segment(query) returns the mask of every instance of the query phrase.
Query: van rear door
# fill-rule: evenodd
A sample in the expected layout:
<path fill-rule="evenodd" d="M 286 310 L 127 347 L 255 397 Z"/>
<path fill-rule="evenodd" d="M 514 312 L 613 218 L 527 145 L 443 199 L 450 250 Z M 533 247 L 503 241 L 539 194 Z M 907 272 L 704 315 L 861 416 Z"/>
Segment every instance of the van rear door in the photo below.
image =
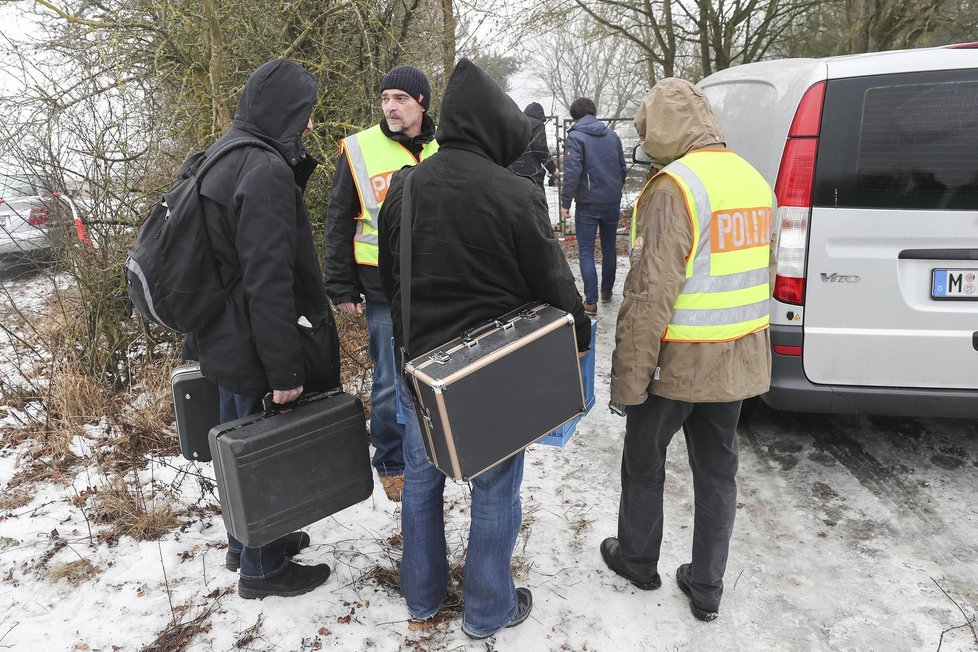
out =
<path fill-rule="evenodd" d="M 829 79 L 826 88 L 817 158 L 809 232 L 803 354 L 804 372 L 812 383 L 888 387 L 978 389 L 978 145 L 978 69 L 958 69 Z"/>

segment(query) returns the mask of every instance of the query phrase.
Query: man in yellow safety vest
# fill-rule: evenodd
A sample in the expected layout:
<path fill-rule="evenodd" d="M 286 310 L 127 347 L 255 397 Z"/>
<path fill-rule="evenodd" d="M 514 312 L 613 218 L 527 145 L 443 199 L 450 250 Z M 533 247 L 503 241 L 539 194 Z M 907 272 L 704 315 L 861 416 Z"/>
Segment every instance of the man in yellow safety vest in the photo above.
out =
<path fill-rule="evenodd" d="M 688 598 L 693 616 L 707 622 L 718 616 L 730 539 L 736 514 L 737 425 L 743 399 L 766 392 L 770 383 L 769 305 L 774 269 L 771 242 L 772 191 L 753 166 L 725 147 L 725 137 L 705 96 L 691 83 L 670 77 L 659 82 L 644 98 L 634 120 L 642 147 L 658 170 L 637 200 L 633 215 L 631 262 L 618 319 L 611 382 L 611 411 L 626 415 L 618 536 L 605 539 L 599 549 L 608 567 L 643 590 L 661 587 L 658 565 L 663 529 L 663 491 L 667 445 L 680 427 L 684 431 L 694 486 L 695 508 L 691 563 L 679 565 L 675 581 Z"/>
<path fill-rule="evenodd" d="M 388 498 L 399 502 L 403 486 L 403 423 L 398 423 L 390 306 L 382 288 L 378 272 L 377 219 L 394 172 L 407 165 L 415 165 L 437 151 L 434 123 L 427 113 L 431 100 L 430 82 L 422 71 L 412 66 L 400 66 L 391 70 L 380 83 L 380 98 L 384 117 L 377 125 L 347 137 L 340 142 L 340 155 L 335 169 L 332 191 L 326 215 L 326 251 L 324 264 L 326 292 L 333 303 L 343 313 L 365 313 L 369 338 L 368 351 L 373 364 L 370 429 L 371 441 L 375 448 L 373 462 Z"/>

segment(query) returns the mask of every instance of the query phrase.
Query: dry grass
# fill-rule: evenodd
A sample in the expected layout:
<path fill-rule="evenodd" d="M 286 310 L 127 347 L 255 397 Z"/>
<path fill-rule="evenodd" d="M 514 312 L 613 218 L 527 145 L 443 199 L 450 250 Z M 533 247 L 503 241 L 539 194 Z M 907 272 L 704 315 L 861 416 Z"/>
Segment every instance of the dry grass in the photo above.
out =
<path fill-rule="evenodd" d="M 55 565 L 48 571 L 48 579 L 52 582 L 56 582 L 62 579 L 66 580 L 73 585 L 78 585 L 102 571 L 100 568 L 95 566 L 85 559 L 79 559 L 74 561 Z"/>
<path fill-rule="evenodd" d="M 208 622 L 210 617 L 219 607 L 222 599 L 231 593 L 232 589 L 228 588 L 213 591 L 205 597 L 210 601 L 202 608 L 196 616 L 189 620 L 183 620 L 182 616 L 190 611 L 189 605 L 176 606 L 173 610 L 172 619 L 168 626 L 158 633 L 156 639 L 151 643 L 141 648 L 141 652 L 182 652 L 188 649 L 194 637 L 197 633 L 210 631 L 212 625 Z M 177 620 L 177 614 L 181 614 L 181 620 Z"/>
<path fill-rule="evenodd" d="M 174 418 L 170 371 L 180 363 L 176 358 L 163 358 L 150 363 L 134 365 L 133 369 L 141 379 L 140 387 L 129 394 L 118 397 L 116 408 L 106 414 L 111 415 L 111 422 L 117 435 L 111 442 L 113 448 L 109 465 L 119 471 L 144 467 L 148 455 L 166 456 L 179 455 L 179 442 L 172 429 Z"/>
<path fill-rule="evenodd" d="M 94 523 L 111 526 L 111 534 L 117 536 L 129 536 L 138 540 L 155 540 L 164 536 L 171 530 L 178 526 L 180 522 L 173 512 L 171 499 L 167 498 L 157 502 L 145 494 L 141 488 L 130 486 L 122 477 L 115 477 L 91 494 L 92 508 L 87 514 Z"/>
<path fill-rule="evenodd" d="M 31 493 L 23 489 L 14 489 L 6 488 L 0 495 L 0 512 L 11 512 L 25 506 L 30 503 L 33 498 Z"/>
<path fill-rule="evenodd" d="M 369 389 L 372 370 L 372 363 L 370 359 L 368 349 L 369 337 L 364 316 L 360 314 L 339 313 L 335 315 L 340 344 L 341 372 L 341 380 L 345 389 L 360 398 L 369 416 Z"/>

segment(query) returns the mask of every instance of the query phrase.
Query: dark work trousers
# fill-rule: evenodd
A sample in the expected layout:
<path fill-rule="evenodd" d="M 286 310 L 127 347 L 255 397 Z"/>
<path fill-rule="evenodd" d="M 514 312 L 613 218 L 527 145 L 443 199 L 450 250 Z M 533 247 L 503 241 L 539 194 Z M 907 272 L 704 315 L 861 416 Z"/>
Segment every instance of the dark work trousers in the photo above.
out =
<path fill-rule="evenodd" d="M 628 406 L 622 465 L 622 492 L 619 515 L 618 538 L 625 561 L 644 576 L 657 572 L 663 529 L 663 493 L 667 447 L 680 426 L 684 431 L 694 486 L 695 509 L 691 566 L 687 576 L 697 607 L 717 611 L 722 593 L 724 575 L 736 511 L 738 455 L 737 426 L 742 402 L 712 403 L 687 403 L 651 395 L 643 405 Z"/>
<path fill-rule="evenodd" d="M 239 576 L 250 579 L 264 579 L 284 569 L 288 562 L 285 541 L 281 539 L 257 548 L 247 548 L 229 533 L 227 534 L 229 550 L 240 553 Z M 262 397 L 254 397 L 235 394 L 219 385 L 220 411 L 220 420 L 224 423 L 262 412 Z"/>

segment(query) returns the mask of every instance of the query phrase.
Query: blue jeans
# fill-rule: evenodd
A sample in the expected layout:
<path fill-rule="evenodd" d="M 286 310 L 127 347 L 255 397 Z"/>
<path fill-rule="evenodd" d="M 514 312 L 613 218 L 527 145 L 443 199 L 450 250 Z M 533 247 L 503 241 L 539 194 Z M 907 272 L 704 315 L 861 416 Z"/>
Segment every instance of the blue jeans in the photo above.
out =
<path fill-rule="evenodd" d="M 476 636 L 488 636 L 505 626 L 517 614 L 517 599 L 511 571 L 511 560 L 522 519 L 519 491 L 524 468 L 524 452 L 514 456 L 471 480 L 471 522 L 465 563 L 463 629 Z M 426 620 L 438 613 L 448 586 L 449 572 L 445 535 L 443 495 L 446 477 L 428 461 L 422 440 L 422 433 L 409 390 L 401 383 L 401 401 L 407 419 L 404 444 L 405 470 L 402 509 L 403 554 L 400 573 L 401 589 L 412 618 Z"/>
<path fill-rule="evenodd" d="M 595 263 L 595 241 L 599 231 L 602 254 L 601 291 L 610 295 L 614 287 L 616 274 L 616 263 L 617 231 L 620 212 L 618 208 L 596 210 L 576 208 L 575 217 L 575 232 L 579 248 L 579 263 L 584 289 L 584 303 L 595 304 L 598 300 L 598 284 Z"/>
<path fill-rule="evenodd" d="M 375 451 L 372 462 L 379 476 L 400 475 L 404 469 L 404 458 L 402 450 L 405 427 L 397 422 L 397 408 L 395 392 L 395 366 L 391 351 L 391 343 L 393 332 L 389 303 L 368 299 L 365 312 L 369 339 L 368 350 L 373 367 L 371 398 L 370 435 Z"/>
<path fill-rule="evenodd" d="M 282 570 L 287 565 L 286 546 L 284 541 L 276 541 L 257 548 L 248 548 L 228 533 L 228 547 L 231 552 L 240 552 L 240 564 L 239 573 L 241 577 L 249 579 L 264 579 Z M 235 394 L 219 386 L 220 410 L 220 421 L 224 423 L 258 413 L 262 411 L 262 398 Z"/>

